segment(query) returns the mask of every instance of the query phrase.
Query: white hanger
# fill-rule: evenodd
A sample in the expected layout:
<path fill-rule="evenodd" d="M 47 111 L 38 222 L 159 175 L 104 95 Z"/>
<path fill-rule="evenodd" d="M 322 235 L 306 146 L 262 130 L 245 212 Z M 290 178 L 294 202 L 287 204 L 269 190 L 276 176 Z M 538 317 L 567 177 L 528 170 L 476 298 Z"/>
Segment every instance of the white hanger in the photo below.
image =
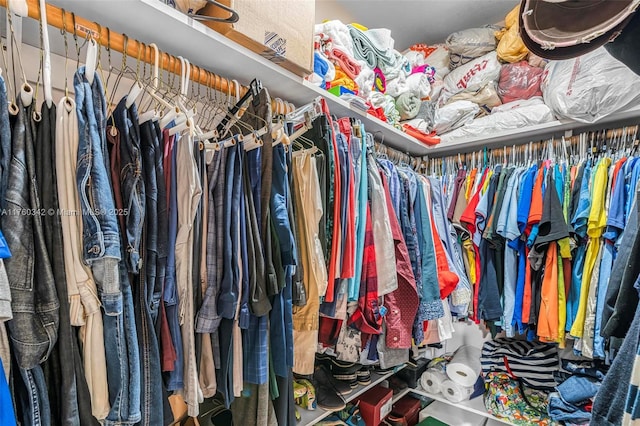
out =
<path fill-rule="evenodd" d="M 88 45 L 86 54 L 85 69 L 85 75 L 90 85 L 93 84 L 95 74 L 97 58 L 98 50 L 96 41 L 91 36 L 88 41 Z"/>
<path fill-rule="evenodd" d="M 143 92 L 143 88 L 142 84 L 138 81 L 135 81 L 130 90 L 125 103 L 126 108 L 130 108 L 135 102 L 138 98 Z"/>
<path fill-rule="evenodd" d="M 186 112 L 181 111 L 176 119 L 176 125 L 168 131 L 171 136 L 172 136 L 188 129 L 193 130 L 193 122 Z M 179 55 L 181 63 L 181 96 L 186 96 L 188 88 L 188 83 L 190 74 L 190 65 L 188 61 Z M 187 110 L 179 99 L 179 104 L 182 110 L 185 111 Z"/>
<path fill-rule="evenodd" d="M 46 4 L 45 0 L 39 0 L 42 35 L 42 47 L 44 55 L 43 60 L 43 78 L 44 98 L 48 107 L 51 107 L 53 102 L 52 97 L 51 74 L 51 68 L 50 51 L 48 27 L 47 19 Z"/>
<path fill-rule="evenodd" d="M 159 65 L 160 55 L 159 50 L 156 44 L 154 43 L 150 44 L 154 53 L 154 58 L 153 77 L 152 84 L 148 87 L 146 92 L 149 96 L 162 105 L 170 112 L 166 114 L 170 114 L 175 111 L 174 106 L 170 104 L 161 97 L 157 95 L 157 90 L 159 83 Z M 150 111 L 144 113 L 140 115 L 139 122 L 141 124 L 149 120 L 155 120 L 160 118 L 158 112 L 155 108 Z M 165 126 L 160 126 L 163 128 L 175 117 L 176 111 L 174 114 L 168 116 L 169 120 L 166 122 Z M 162 125 L 162 121 L 159 123 Z"/>

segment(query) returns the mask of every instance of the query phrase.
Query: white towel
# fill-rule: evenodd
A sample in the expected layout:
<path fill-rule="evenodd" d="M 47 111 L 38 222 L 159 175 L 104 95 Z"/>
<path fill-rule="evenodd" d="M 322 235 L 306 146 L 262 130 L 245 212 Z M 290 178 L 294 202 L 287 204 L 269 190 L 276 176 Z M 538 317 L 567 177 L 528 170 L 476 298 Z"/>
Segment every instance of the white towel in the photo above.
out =
<path fill-rule="evenodd" d="M 333 47 L 338 48 L 353 57 L 354 55 L 353 45 L 350 33 L 348 28 L 345 24 L 338 20 L 333 20 L 318 24 L 315 25 L 314 34 L 318 34 L 323 33 L 332 39 Z"/>
<path fill-rule="evenodd" d="M 406 78 L 406 84 L 407 90 L 413 94 L 420 99 L 425 99 L 430 95 L 431 91 L 431 85 L 427 75 L 423 73 L 416 73 L 411 75 Z"/>

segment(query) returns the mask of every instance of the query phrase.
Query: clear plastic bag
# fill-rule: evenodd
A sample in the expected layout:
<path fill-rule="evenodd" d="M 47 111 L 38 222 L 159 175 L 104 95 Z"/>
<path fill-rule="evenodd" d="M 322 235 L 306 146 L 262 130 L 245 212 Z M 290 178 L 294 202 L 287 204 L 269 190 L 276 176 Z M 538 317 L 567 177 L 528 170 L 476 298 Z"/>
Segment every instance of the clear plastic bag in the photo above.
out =
<path fill-rule="evenodd" d="M 498 85 L 498 94 L 504 103 L 522 99 L 528 99 L 537 96 L 542 96 L 542 92 L 540 87 L 544 70 L 540 68 L 531 66 L 527 61 L 522 61 L 516 63 L 503 65 L 500 72 L 500 79 Z"/>

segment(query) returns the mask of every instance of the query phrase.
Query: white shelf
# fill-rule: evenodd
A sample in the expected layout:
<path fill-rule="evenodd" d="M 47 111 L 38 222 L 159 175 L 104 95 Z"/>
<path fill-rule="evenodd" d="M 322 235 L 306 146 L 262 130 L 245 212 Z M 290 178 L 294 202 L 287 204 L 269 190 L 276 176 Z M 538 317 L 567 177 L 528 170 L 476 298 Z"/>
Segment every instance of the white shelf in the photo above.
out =
<path fill-rule="evenodd" d="M 359 385 L 350 393 L 344 396 L 347 403 L 355 399 L 370 389 L 389 378 L 402 369 L 405 365 L 402 365 L 387 373 L 382 374 L 371 372 L 371 383 L 367 385 Z M 319 407 L 315 410 L 312 411 L 304 409 L 298 406 L 296 406 L 301 415 L 301 420 L 298 424 L 298 426 L 311 426 L 321 421 L 333 413 L 332 411 L 325 410 Z"/>
<path fill-rule="evenodd" d="M 310 102 L 318 96 L 323 96 L 328 102 L 332 113 L 339 116 L 349 116 L 361 119 L 365 125 L 365 129 L 389 146 L 409 154 L 419 156 L 441 156 L 474 150 L 484 147 L 495 147 L 540 140 L 552 136 L 559 136 L 569 129 L 585 130 L 601 128 L 603 124 L 636 124 L 640 118 L 640 108 L 610 116 L 595 124 L 585 124 L 568 121 L 557 121 L 480 138 L 462 139 L 429 147 L 382 121 L 350 106 L 347 102 L 319 88 L 307 83 L 303 79 L 221 35 L 199 22 L 157 0 L 51 0 L 51 3 L 90 20 L 147 43 L 155 42 L 161 50 L 176 56 L 181 55 L 194 63 L 228 78 L 234 78 L 246 85 L 254 78 L 260 79 L 273 96 L 285 99 L 299 106 Z M 24 41 L 35 46 L 39 46 L 39 33 L 36 20 L 24 20 Z M 51 36 L 52 51 L 64 55 L 64 48 L 61 37 Z"/>
<path fill-rule="evenodd" d="M 310 102 L 319 96 L 323 96 L 327 99 L 332 114 L 360 118 L 365 124 L 365 129 L 376 136 L 390 146 L 413 155 L 425 155 L 428 149 L 424 144 L 382 121 L 350 106 L 347 102 L 319 88 L 305 82 L 303 78 L 286 70 L 242 46 L 230 40 L 197 21 L 157 0 L 120 0 L 116 1 L 100 0 L 83 1 L 73 0 L 54 0 L 50 2 L 87 19 L 147 43 L 155 42 L 161 50 L 176 56 L 180 55 L 190 60 L 193 64 L 201 66 L 224 77 L 236 79 L 243 85 L 258 77 L 273 97 L 279 97 L 299 106 Z M 33 44 L 38 45 L 39 39 L 34 36 Z M 52 43 L 52 50 L 58 50 Z M 35 36 L 40 35 L 36 28 Z M 55 53 L 64 53 L 63 49 Z"/>
<path fill-rule="evenodd" d="M 488 418 L 495 420 L 504 424 L 512 425 L 512 423 L 494 416 L 487 412 L 482 397 L 478 397 L 471 400 L 463 401 L 459 403 L 454 403 L 448 400 L 441 394 L 433 394 L 424 390 L 419 386 L 417 388 L 410 390 L 414 393 L 434 400 L 439 401 L 465 411 L 469 412 Z"/>
<path fill-rule="evenodd" d="M 495 133 L 487 137 L 463 138 L 453 141 L 443 142 L 436 146 L 427 148 L 430 156 L 440 156 L 473 151 L 485 147 L 489 148 L 507 146 L 531 141 L 536 142 L 546 138 L 563 136 L 566 131 L 573 131 L 573 134 L 584 131 L 603 129 L 603 125 L 611 124 L 615 127 L 640 123 L 640 104 L 627 110 L 612 114 L 594 123 L 583 123 L 564 119 L 518 129 Z"/>

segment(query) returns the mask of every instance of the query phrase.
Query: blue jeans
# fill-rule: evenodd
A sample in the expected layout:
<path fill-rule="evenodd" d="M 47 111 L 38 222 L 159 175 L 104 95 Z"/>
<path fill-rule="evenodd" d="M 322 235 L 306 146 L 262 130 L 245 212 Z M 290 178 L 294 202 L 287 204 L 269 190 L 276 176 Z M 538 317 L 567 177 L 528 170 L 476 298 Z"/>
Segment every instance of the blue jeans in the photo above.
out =
<path fill-rule="evenodd" d="M 91 267 L 100 295 L 104 311 L 103 317 L 110 405 L 111 410 L 104 424 L 132 424 L 140 421 L 140 389 L 139 358 L 133 312 L 133 303 L 126 270 L 122 266 L 122 249 L 115 211 L 115 205 L 109 173 L 110 169 L 106 138 L 106 103 L 100 77 L 96 74 L 91 85 L 86 78 L 84 67 L 80 67 L 74 77 L 74 83 L 79 130 L 79 140 L 77 174 L 77 182 L 82 208 L 84 259 Z"/>
<path fill-rule="evenodd" d="M 600 380 L 588 377 L 574 375 L 556 387 L 559 394 L 563 401 L 570 404 L 580 405 L 585 403 L 594 398 L 601 384 Z"/>
<path fill-rule="evenodd" d="M 241 227 L 241 216 L 240 212 L 241 196 L 242 157 L 237 144 L 228 148 L 226 167 L 226 183 L 224 211 L 224 249 L 223 258 L 224 262 L 222 279 L 220 285 L 220 291 L 218 299 L 218 314 L 223 318 L 234 319 L 237 305 L 240 301 L 238 299 L 240 281 L 237 254 L 240 248 L 240 236 L 239 231 Z"/>
<path fill-rule="evenodd" d="M 49 402 L 44 374 L 42 369 L 39 365 L 29 370 L 19 368 L 21 378 L 21 382 L 17 389 L 16 394 L 23 397 L 16 402 L 22 409 L 22 417 L 23 425 L 28 426 L 47 426 L 51 425 L 51 419 Z M 9 405 L 11 408 L 11 403 L 9 400 Z M 6 410 L 3 406 L 2 411 Z"/>
<path fill-rule="evenodd" d="M 141 246 L 145 269 L 133 279 L 134 308 L 140 355 L 141 387 L 141 425 L 164 425 L 163 400 L 165 396 L 163 391 L 158 338 L 156 332 L 155 322 L 158 314 L 158 307 L 161 295 L 161 288 L 157 288 L 158 262 L 157 237 L 159 232 L 167 233 L 166 229 L 160 232 L 158 227 L 158 183 L 164 183 L 164 176 L 157 177 L 156 151 L 160 149 L 157 135 L 153 123 L 149 121 L 141 125 L 141 146 L 143 154 L 143 165 L 145 189 L 145 224 L 144 241 Z"/>
<path fill-rule="evenodd" d="M 292 223 L 293 214 L 289 180 L 287 155 L 282 145 L 276 145 L 273 150 L 273 163 L 272 186 L 270 204 L 273 229 L 278 242 L 277 246 L 280 250 L 279 257 L 276 253 L 273 258 L 280 257 L 284 276 L 284 288 L 272 298 L 272 309 L 270 313 L 270 337 L 271 347 L 284 349 L 271 352 L 274 372 L 277 376 L 285 378 L 289 376 L 293 363 L 292 304 L 293 274 L 297 258 L 295 239 L 293 233 Z"/>
<path fill-rule="evenodd" d="M 549 398 L 548 413 L 552 420 L 559 422 L 565 422 L 575 424 L 588 424 L 591 419 L 591 413 L 572 404 L 567 403 L 560 398 L 557 393 L 552 393 Z"/>

